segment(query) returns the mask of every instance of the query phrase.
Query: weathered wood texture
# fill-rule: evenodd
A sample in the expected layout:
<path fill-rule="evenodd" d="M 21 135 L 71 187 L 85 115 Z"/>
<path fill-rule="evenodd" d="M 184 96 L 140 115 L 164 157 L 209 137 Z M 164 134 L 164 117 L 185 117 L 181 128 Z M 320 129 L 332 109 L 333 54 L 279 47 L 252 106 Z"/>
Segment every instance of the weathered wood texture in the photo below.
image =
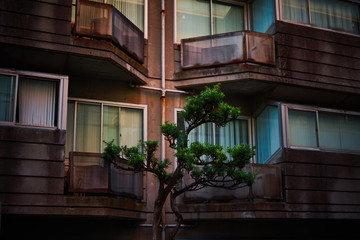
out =
<path fill-rule="evenodd" d="M 291 217 L 303 217 L 315 215 L 342 218 L 359 218 L 360 214 L 360 156 L 356 154 L 336 153 L 306 150 L 284 149 L 284 156 L 283 168 L 284 179 L 285 201 L 287 203 Z"/>
<path fill-rule="evenodd" d="M 0 192 L 5 193 L 30 193 L 53 194 L 64 194 L 64 169 L 65 131 L 61 130 L 49 130 L 45 129 L 5 126 L 0 126 Z"/>
<path fill-rule="evenodd" d="M 278 66 L 283 72 L 284 76 L 295 81 L 308 81 L 310 85 L 312 82 L 325 83 L 332 86 L 335 91 L 338 86 L 343 86 L 355 88 L 360 88 L 360 36 L 356 36 L 302 26 L 278 21 L 276 24 L 276 31 L 275 35 L 276 43 L 276 54 Z M 289 79 L 289 84 L 293 81 Z"/>

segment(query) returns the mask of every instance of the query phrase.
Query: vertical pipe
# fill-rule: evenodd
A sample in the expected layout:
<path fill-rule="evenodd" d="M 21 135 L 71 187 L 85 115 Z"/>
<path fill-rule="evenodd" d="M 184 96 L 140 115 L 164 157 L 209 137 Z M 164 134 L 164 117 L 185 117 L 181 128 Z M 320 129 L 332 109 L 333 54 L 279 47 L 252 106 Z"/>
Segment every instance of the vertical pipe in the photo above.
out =
<path fill-rule="evenodd" d="M 162 103 L 161 109 L 162 107 L 161 125 L 165 123 L 165 93 L 166 95 L 165 86 L 165 0 L 161 0 L 161 82 L 162 95 L 161 97 Z M 165 140 L 163 135 L 161 135 L 161 159 L 163 160 L 165 157 Z"/>

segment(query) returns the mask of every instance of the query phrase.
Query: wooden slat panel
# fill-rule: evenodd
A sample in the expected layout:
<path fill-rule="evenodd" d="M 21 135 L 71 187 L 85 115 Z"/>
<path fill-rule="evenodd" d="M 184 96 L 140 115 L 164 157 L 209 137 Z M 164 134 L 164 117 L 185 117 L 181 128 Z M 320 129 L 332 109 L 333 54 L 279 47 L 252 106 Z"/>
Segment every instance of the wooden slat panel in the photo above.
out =
<path fill-rule="evenodd" d="M 284 174 L 294 176 L 315 177 L 313 176 L 320 177 L 336 178 L 349 179 L 355 179 L 360 180 L 360 168 L 358 167 L 335 166 L 331 165 L 310 164 L 294 163 L 283 163 L 284 170 Z"/>
<path fill-rule="evenodd" d="M 360 69 L 360 58 L 356 58 L 348 57 L 340 55 L 332 54 L 325 52 L 320 52 L 306 49 L 302 49 L 283 45 L 277 44 L 277 56 L 280 57 L 295 59 L 311 62 L 314 62 L 342 67 L 353 69 Z"/>
<path fill-rule="evenodd" d="M 32 143 L 42 143 L 49 144 L 64 145 L 66 140 L 66 130 L 52 130 L 36 128 L 13 127 L 9 126 L 0 126 L 0 140 L 7 141 L 27 142 Z"/>
<path fill-rule="evenodd" d="M 6 158 L 25 159 L 46 160 L 59 161 L 63 162 L 65 158 L 64 148 L 66 147 L 59 145 L 52 145 L 38 144 L 28 143 L 8 142 L 0 141 L 0 158 Z"/>
<path fill-rule="evenodd" d="M 56 5 L 49 3 L 33 1 L 25 0 L 2 0 L 0 3 L 0 9 L 11 12 L 18 13 L 26 15 L 31 15 L 50 18 L 58 19 L 60 20 L 71 21 L 71 3 L 67 6 Z"/>
<path fill-rule="evenodd" d="M 285 176 L 285 188 L 289 189 L 310 190 L 333 191 L 359 192 L 360 195 L 360 180 L 346 179 L 321 178 L 317 177 L 305 177 L 301 176 L 299 177 L 289 176 Z"/>
<path fill-rule="evenodd" d="M 65 184 L 64 178 L 55 178 L 33 177 L 27 177 L 5 176 L 0 176 L 0 192 L 13 193 L 36 193 L 59 194 L 64 194 L 64 182 Z"/>
<path fill-rule="evenodd" d="M 71 23 L 68 21 L 57 20 L 53 19 L 35 16 L 19 14 L 17 13 L 13 13 L 2 11 L 0 11 L 0 25 L 2 25 L 22 29 L 26 29 L 35 31 L 51 33 L 61 35 L 71 35 Z"/>
<path fill-rule="evenodd" d="M 60 177 L 58 178 L 64 177 L 64 162 L 40 161 L 29 160 L 7 159 L 0 159 L 0 175 L 12 175 L 27 176 L 50 177 Z"/>
<path fill-rule="evenodd" d="M 304 203 L 317 204 L 350 204 L 359 205 L 360 201 L 360 192 L 353 193 L 355 192 L 340 192 L 318 191 L 296 190 L 286 190 L 287 200 L 285 200 L 289 203 L 299 203 L 306 204 Z"/>

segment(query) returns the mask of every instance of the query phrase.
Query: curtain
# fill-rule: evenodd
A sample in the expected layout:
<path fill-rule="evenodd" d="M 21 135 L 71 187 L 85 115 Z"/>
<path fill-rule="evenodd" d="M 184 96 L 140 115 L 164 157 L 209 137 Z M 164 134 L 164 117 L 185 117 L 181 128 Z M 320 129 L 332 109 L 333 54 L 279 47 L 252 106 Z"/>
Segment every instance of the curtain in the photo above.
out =
<path fill-rule="evenodd" d="M 308 4 L 308 0 L 283 0 L 281 1 L 282 5 L 282 18 L 284 19 L 293 21 L 298 22 L 310 24 L 309 19 Z"/>
<path fill-rule="evenodd" d="M 120 145 L 126 145 L 130 147 L 136 145 L 140 142 L 138 141 L 143 139 L 143 130 L 142 126 L 143 120 L 143 112 L 141 109 L 121 108 L 120 111 Z"/>
<path fill-rule="evenodd" d="M 317 136 L 317 129 L 316 112 L 289 109 L 288 114 L 289 120 L 290 140 L 290 144 L 294 146 L 313 147 L 318 147 Z"/>
<path fill-rule="evenodd" d="M 212 4 L 213 10 L 212 16 L 213 18 L 213 24 L 214 34 L 224 33 L 229 32 L 240 31 L 244 30 L 244 11 L 243 7 L 239 6 L 235 6 L 227 4 L 217 2 L 213 1 L 213 6 Z"/>
<path fill-rule="evenodd" d="M 15 91 L 15 84 L 16 80 L 15 76 L 5 75 L 0 75 L 0 121 L 7 121 L 12 122 L 13 120 L 14 109 Z"/>
<path fill-rule="evenodd" d="M 176 3 L 177 18 L 176 22 L 177 26 L 177 40 L 179 43 L 181 39 L 200 36 L 210 35 L 210 4 L 210 0 L 177 0 Z"/>
<path fill-rule="evenodd" d="M 75 103 L 73 102 L 68 102 L 67 115 L 67 120 L 66 135 L 65 154 L 65 164 L 69 164 L 69 153 L 70 151 L 74 151 L 73 145 L 74 143 L 74 128 L 75 110 Z"/>
<path fill-rule="evenodd" d="M 226 125 L 222 127 L 216 127 L 216 144 L 223 146 L 225 151 L 228 146 L 232 147 L 236 145 L 239 145 L 243 143 L 248 143 L 248 125 L 247 120 L 242 120 L 238 119 L 230 122 Z"/>
<path fill-rule="evenodd" d="M 120 137 L 119 128 L 119 117 L 120 111 L 119 107 L 105 106 L 103 108 L 103 140 L 107 142 L 112 141 L 110 140 L 115 140 L 114 142 L 119 145 L 119 135 Z M 107 147 L 105 146 L 107 145 L 103 144 L 103 148 Z"/>
<path fill-rule="evenodd" d="M 359 8 L 358 4 L 354 3 L 336 0 L 311 0 L 310 3 L 311 20 L 311 24 L 317 26 L 325 28 L 339 30 L 348 32 L 358 34 L 360 33 L 359 26 L 360 17 Z"/>
<path fill-rule="evenodd" d="M 265 163 L 280 147 L 280 134 L 279 123 L 278 108 L 275 106 L 267 106 L 256 119 L 256 128 L 257 146 L 256 144 L 257 150 L 257 157 L 258 163 Z"/>
<path fill-rule="evenodd" d="M 19 111 L 18 115 L 20 124 L 29 125 L 50 127 L 54 127 L 55 125 L 56 104 L 57 84 L 55 81 L 47 80 L 42 80 L 23 77 L 19 78 L 18 105 Z"/>
<path fill-rule="evenodd" d="M 274 21 L 275 18 L 274 13 L 274 1 L 272 0 L 254 0 L 252 4 L 252 30 L 257 32 L 266 33 L 267 31 Z"/>
<path fill-rule="evenodd" d="M 205 142 L 212 144 L 214 143 L 213 130 L 213 124 L 211 123 L 205 123 L 192 130 L 189 135 L 189 145 L 194 142 L 207 143 Z"/>
<path fill-rule="evenodd" d="M 360 151 L 360 117 L 356 116 L 340 114 L 321 112 L 319 112 L 319 127 L 320 147 L 322 148 L 340 150 L 349 150 Z"/>
<path fill-rule="evenodd" d="M 117 9 L 127 18 L 133 23 L 141 30 L 144 31 L 144 0 L 131 0 L 133 1 L 125 0 L 105 0 L 105 2 L 112 5 Z"/>
<path fill-rule="evenodd" d="M 100 152 L 101 136 L 100 137 L 101 127 L 100 128 L 101 120 L 101 106 L 99 105 L 83 103 L 77 103 L 76 130 L 76 135 L 75 150 L 81 152 Z"/>

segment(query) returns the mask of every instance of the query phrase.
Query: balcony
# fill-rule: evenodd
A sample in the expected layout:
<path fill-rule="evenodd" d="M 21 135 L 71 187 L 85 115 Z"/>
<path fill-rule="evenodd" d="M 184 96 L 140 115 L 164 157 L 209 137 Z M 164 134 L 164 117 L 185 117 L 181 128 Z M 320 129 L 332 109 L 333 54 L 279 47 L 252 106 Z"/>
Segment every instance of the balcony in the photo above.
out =
<path fill-rule="evenodd" d="M 141 200 L 143 197 L 143 176 L 142 172 L 135 173 L 131 171 L 120 170 L 115 168 L 110 164 L 103 160 L 100 153 L 71 152 L 70 155 L 69 184 L 69 192 L 73 193 L 96 194 L 96 193 L 117 195 L 133 199 Z"/>
<path fill-rule="evenodd" d="M 243 31 L 239 32 L 235 32 L 192 38 L 181 40 L 181 68 L 186 69 L 222 65 L 234 63 L 241 63 L 246 62 L 270 65 L 275 65 L 275 54 L 274 37 L 271 35 L 248 31 Z"/>
<path fill-rule="evenodd" d="M 141 63 L 144 63 L 144 33 L 138 28 L 112 5 L 79 0 L 77 7 L 77 14 L 75 28 L 75 33 L 79 35 L 102 39 L 107 39 L 113 42 L 121 48 L 122 50 Z"/>

